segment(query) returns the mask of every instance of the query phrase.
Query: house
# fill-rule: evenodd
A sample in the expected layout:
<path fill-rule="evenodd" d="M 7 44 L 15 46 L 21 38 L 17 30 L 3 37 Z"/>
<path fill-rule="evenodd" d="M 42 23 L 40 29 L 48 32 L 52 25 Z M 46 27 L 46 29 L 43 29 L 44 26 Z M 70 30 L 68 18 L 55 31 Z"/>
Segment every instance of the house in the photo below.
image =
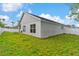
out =
<path fill-rule="evenodd" d="M 59 23 L 45 18 L 37 16 L 37 15 L 32 14 L 25 12 L 24 14 L 23 12 L 21 19 L 19 23 L 19 31 L 25 34 L 27 34 L 41 38 L 47 38 L 47 37 L 59 34 L 63 33 L 64 28 L 64 24 Z"/>

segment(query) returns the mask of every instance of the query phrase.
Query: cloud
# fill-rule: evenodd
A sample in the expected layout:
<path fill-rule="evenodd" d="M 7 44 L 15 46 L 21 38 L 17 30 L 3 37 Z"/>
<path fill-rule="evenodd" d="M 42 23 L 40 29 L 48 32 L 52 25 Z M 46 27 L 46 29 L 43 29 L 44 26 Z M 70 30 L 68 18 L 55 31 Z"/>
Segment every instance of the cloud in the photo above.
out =
<path fill-rule="evenodd" d="M 43 13 L 38 16 L 42 17 L 47 18 L 47 19 L 55 21 L 60 23 L 64 23 L 64 21 L 58 16 L 52 16 L 49 14 L 45 14 Z"/>
<path fill-rule="evenodd" d="M 12 25 L 13 27 L 12 22 L 14 22 L 14 26 L 16 26 L 18 23 L 15 21 L 8 19 L 10 20 L 2 22 L 6 25 L 4 26 L 7 26 L 12 27 Z"/>
<path fill-rule="evenodd" d="M 12 25 L 10 23 L 10 17 L 6 15 L 0 15 L 0 19 L 5 19 L 5 21 L 1 21 L 6 25 L 4 26 L 10 25 L 8 26 Z"/>
<path fill-rule="evenodd" d="M 79 13 L 79 7 L 76 11 L 75 9 L 76 13 Z"/>
<path fill-rule="evenodd" d="M 13 27 L 12 22 L 14 22 L 14 25 L 15 27 L 18 23 L 19 22 L 15 21 L 9 19 L 8 21 L 4 21 L 4 24 L 7 24 L 5 26 Z"/>
<path fill-rule="evenodd" d="M 66 15 L 65 18 L 69 20 L 71 20 L 71 16 L 70 18 L 69 15 Z"/>
<path fill-rule="evenodd" d="M 11 20 L 9 16 L 5 15 L 0 15 L 0 19 L 5 19 L 5 21 L 1 21 L 6 25 L 4 26 L 8 26 L 12 27 L 12 23 L 10 23 L 14 20 Z M 15 22 L 14 26 L 18 25 L 17 24 L 17 22 Z"/>
<path fill-rule="evenodd" d="M 78 17 L 76 16 L 78 15 L 73 15 L 71 18 L 72 20 Z"/>
<path fill-rule="evenodd" d="M 9 19 L 9 17 L 5 15 L 0 15 L 0 19 L 5 19 L 5 21 L 8 21 Z"/>
<path fill-rule="evenodd" d="M 4 3 L 6 4 L 2 4 L 2 10 L 6 12 L 10 12 L 15 11 L 22 7 L 22 4 L 20 3 L 11 3 L 13 4 L 9 3 Z"/>
<path fill-rule="evenodd" d="M 71 9 L 68 14 L 71 15 L 72 13 Z"/>
<path fill-rule="evenodd" d="M 70 18 L 68 14 L 67 16 L 66 14 L 65 19 L 62 19 L 58 16 L 52 16 L 49 14 L 41 13 L 43 14 L 38 15 L 45 18 L 46 18 L 50 20 L 57 21 L 55 22 L 61 23 L 67 25 L 73 25 L 74 24 L 74 20 L 73 19 L 77 16 L 75 15 L 71 17 Z"/>
<path fill-rule="evenodd" d="M 67 15 L 64 17 L 68 20 L 73 20 L 77 18 L 77 15 L 72 15 L 74 16 L 69 17 L 69 15 Z"/>
<path fill-rule="evenodd" d="M 71 9 L 68 14 L 68 15 L 65 16 L 65 18 L 69 20 L 73 20 L 73 19 L 77 18 L 77 15 L 72 15 L 70 18 L 70 16 L 72 13 Z"/>
<path fill-rule="evenodd" d="M 24 11 L 20 11 L 19 15 L 18 13 L 16 17 L 21 17 L 23 12 Z"/>
<path fill-rule="evenodd" d="M 66 15 L 65 18 L 65 24 L 74 25 L 75 21 L 75 20 L 77 17 L 77 15 L 74 15 L 70 17 L 68 16 L 70 15 Z"/>
<path fill-rule="evenodd" d="M 79 24 L 74 25 L 77 27 L 79 27 Z"/>
<path fill-rule="evenodd" d="M 29 8 L 28 13 L 32 13 L 32 10 L 30 9 Z"/>

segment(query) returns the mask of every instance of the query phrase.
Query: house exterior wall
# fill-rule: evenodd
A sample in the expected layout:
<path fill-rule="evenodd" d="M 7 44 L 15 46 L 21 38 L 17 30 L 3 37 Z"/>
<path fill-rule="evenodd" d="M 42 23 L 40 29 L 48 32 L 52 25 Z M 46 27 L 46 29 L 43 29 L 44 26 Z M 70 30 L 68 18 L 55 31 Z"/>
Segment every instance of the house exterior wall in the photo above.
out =
<path fill-rule="evenodd" d="M 20 24 L 21 26 L 20 32 L 21 31 L 23 31 L 23 26 L 26 26 L 26 32 L 22 32 L 25 34 L 27 34 L 32 35 L 37 37 L 41 37 L 41 21 L 39 21 L 40 19 L 31 15 L 30 15 L 27 13 L 25 13 Z M 32 24 L 36 24 L 36 33 L 30 33 L 30 25 Z"/>
<path fill-rule="evenodd" d="M 26 32 L 22 32 L 22 33 L 32 35 L 37 37 L 44 38 L 55 35 L 63 33 L 63 30 L 62 25 L 57 23 L 44 20 L 43 20 L 39 18 L 34 16 L 27 13 L 25 13 L 20 24 L 21 26 L 20 32 L 21 31 L 23 31 L 23 26 L 26 26 Z M 30 33 L 30 25 L 32 24 L 36 24 L 36 33 Z"/>
<path fill-rule="evenodd" d="M 79 35 L 79 28 L 75 27 L 77 28 L 70 27 L 66 27 L 65 25 L 63 32 L 64 30 L 64 33 L 69 34 L 74 34 Z"/>
<path fill-rule="evenodd" d="M 63 30 L 63 28 L 61 24 L 54 23 L 52 22 L 42 21 L 41 24 L 41 37 L 44 38 L 55 35 L 59 34 L 64 33 Z"/>
<path fill-rule="evenodd" d="M 74 34 L 79 35 L 79 28 L 74 28 L 65 26 L 61 24 L 54 22 L 47 21 L 34 16 L 27 13 L 25 13 L 20 24 L 21 26 L 20 32 L 21 31 L 23 31 L 23 26 L 26 26 L 26 31 L 21 33 L 27 34 L 38 37 L 43 38 L 47 38 L 47 37 L 59 34 L 65 33 L 70 34 Z M 30 33 L 30 25 L 32 24 L 36 24 L 36 33 Z"/>

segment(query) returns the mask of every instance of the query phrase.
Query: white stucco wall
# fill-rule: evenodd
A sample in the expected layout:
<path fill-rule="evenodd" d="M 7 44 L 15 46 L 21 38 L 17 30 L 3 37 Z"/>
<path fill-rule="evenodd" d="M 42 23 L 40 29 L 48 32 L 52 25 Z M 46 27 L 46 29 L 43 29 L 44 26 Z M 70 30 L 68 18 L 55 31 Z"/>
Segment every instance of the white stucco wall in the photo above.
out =
<path fill-rule="evenodd" d="M 55 35 L 63 33 L 63 29 L 61 24 L 53 23 L 55 22 L 50 22 L 42 21 L 41 24 L 41 37 L 44 38 Z"/>
<path fill-rule="evenodd" d="M 26 32 L 22 32 L 25 34 L 27 34 L 32 35 L 37 37 L 41 37 L 41 20 L 40 22 L 39 18 L 36 17 L 28 14 L 29 13 L 25 13 L 22 19 L 21 24 L 21 30 L 23 30 L 23 26 L 26 26 Z M 36 24 L 36 33 L 30 33 L 30 24 Z"/>

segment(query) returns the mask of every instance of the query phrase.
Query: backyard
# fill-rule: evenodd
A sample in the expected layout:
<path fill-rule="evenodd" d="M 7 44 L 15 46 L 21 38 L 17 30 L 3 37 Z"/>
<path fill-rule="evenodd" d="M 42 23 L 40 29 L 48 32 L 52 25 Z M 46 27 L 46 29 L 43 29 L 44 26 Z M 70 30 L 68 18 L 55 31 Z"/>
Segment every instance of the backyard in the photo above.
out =
<path fill-rule="evenodd" d="M 79 36 L 77 35 L 66 34 L 62 34 L 54 36 L 48 38 L 42 39 L 28 35 L 23 34 L 14 32 L 4 32 L 4 34 L 3 32 L 1 36 L 0 34 L 0 55 L 3 56 L 73 56 L 71 55 L 77 56 L 78 55 L 79 57 Z"/>

